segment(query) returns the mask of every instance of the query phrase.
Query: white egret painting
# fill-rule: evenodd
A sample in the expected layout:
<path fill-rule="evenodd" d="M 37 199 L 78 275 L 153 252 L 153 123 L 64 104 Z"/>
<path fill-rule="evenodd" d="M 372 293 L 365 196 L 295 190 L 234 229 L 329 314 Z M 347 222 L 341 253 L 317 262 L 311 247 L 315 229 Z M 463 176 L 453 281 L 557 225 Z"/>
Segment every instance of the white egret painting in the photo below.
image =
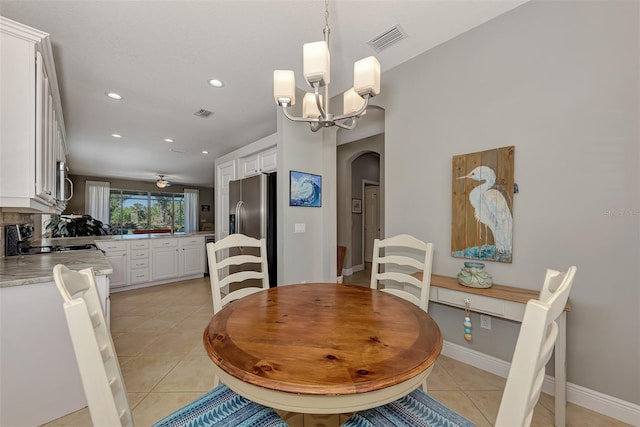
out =
<path fill-rule="evenodd" d="M 452 256 L 464 258 L 504 262 L 512 262 L 513 200 L 514 176 L 514 146 L 510 146 L 481 152 L 453 156 Z"/>

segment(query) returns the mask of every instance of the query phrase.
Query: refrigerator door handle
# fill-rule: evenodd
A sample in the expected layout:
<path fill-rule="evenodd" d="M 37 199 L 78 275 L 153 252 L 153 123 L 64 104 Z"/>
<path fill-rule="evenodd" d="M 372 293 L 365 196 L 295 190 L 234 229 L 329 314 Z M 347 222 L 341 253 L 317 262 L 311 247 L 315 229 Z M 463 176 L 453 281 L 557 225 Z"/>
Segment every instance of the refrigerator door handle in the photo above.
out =
<path fill-rule="evenodd" d="M 244 209 L 244 203 L 241 199 L 236 205 L 235 210 L 236 211 L 235 220 L 236 224 L 235 225 L 235 229 L 236 233 L 242 234 L 242 216 Z"/>

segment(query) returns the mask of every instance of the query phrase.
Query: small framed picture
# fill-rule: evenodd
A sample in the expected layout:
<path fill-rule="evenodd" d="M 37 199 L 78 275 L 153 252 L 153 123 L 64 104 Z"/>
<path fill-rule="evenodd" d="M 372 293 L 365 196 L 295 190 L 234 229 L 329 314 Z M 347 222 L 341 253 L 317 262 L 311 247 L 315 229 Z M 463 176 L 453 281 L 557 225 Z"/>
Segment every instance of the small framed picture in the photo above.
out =
<path fill-rule="evenodd" d="M 204 212 L 209 212 L 210 210 L 210 205 L 203 205 L 205 204 L 201 205 L 201 211 Z"/>
<path fill-rule="evenodd" d="M 360 199 L 353 198 L 352 201 L 352 213 L 359 214 L 363 213 L 362 212 L 362 200 Z"/>
<path fill-rule="evenodd" d="M 290 206 L 317 207 L 321 207 L 322 195 L 322 177 L 319 175 L 295 171 L 290 171 Z"/>

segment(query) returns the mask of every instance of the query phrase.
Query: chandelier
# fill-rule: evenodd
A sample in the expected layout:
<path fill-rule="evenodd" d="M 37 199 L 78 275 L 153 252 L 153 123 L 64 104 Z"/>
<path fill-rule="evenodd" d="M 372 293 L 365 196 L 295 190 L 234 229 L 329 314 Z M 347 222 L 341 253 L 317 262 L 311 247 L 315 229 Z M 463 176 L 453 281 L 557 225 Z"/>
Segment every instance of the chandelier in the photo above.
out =
<path fill-rule="evenodd" d="M 344 129 L 353 129 L 356 124 L 356 119 L 364 115 L 370 99 L 380 93 L 380 64 L 374 56 L 370 56 L 354 63 L 354 86 L 343 94 L 343 115 L 333 115 L 329 111 L 330 56 L 329 47 L 329 38 L 330 30 L 328 22 L 329 15 L 328 6 L 328 0 L 325 0 L 325 26 L 323 30 L 324 41 L 303 44 L 303 73 L 306 81 L 314 92 L 305 94 L 302 101 L 302 117 L 295 117 L 287 110 L 296 103 L 296 89 L 294 72 L 290 70 L 274 70 L 274 98 L 277 105 L 282 107 L 284 115 L 290 120 L 298 122 L 308 122 L 312 131 L 316 132 L 323 127 L 337 126 Z M 320 88 L 324 88 L 324 97 L 320 92 Z"/>

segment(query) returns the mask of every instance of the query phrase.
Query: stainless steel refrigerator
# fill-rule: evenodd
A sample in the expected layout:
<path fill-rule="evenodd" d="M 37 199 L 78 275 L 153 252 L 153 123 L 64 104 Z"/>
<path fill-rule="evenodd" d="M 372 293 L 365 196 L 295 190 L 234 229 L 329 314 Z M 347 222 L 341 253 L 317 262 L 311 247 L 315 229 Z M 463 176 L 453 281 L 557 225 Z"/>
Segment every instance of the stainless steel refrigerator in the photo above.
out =
<path fill-rule="evenodd" d="M 266 238 L 269 278 L 270 287 L 275 287 L 277 283 L 277 276 L 276 253 L 277 248 L 276 231 L 276 172 L 268 174 L 262 174 L 240 180 L 229 182 L 229 234 L 240 233 L 256 238 Z"/>

